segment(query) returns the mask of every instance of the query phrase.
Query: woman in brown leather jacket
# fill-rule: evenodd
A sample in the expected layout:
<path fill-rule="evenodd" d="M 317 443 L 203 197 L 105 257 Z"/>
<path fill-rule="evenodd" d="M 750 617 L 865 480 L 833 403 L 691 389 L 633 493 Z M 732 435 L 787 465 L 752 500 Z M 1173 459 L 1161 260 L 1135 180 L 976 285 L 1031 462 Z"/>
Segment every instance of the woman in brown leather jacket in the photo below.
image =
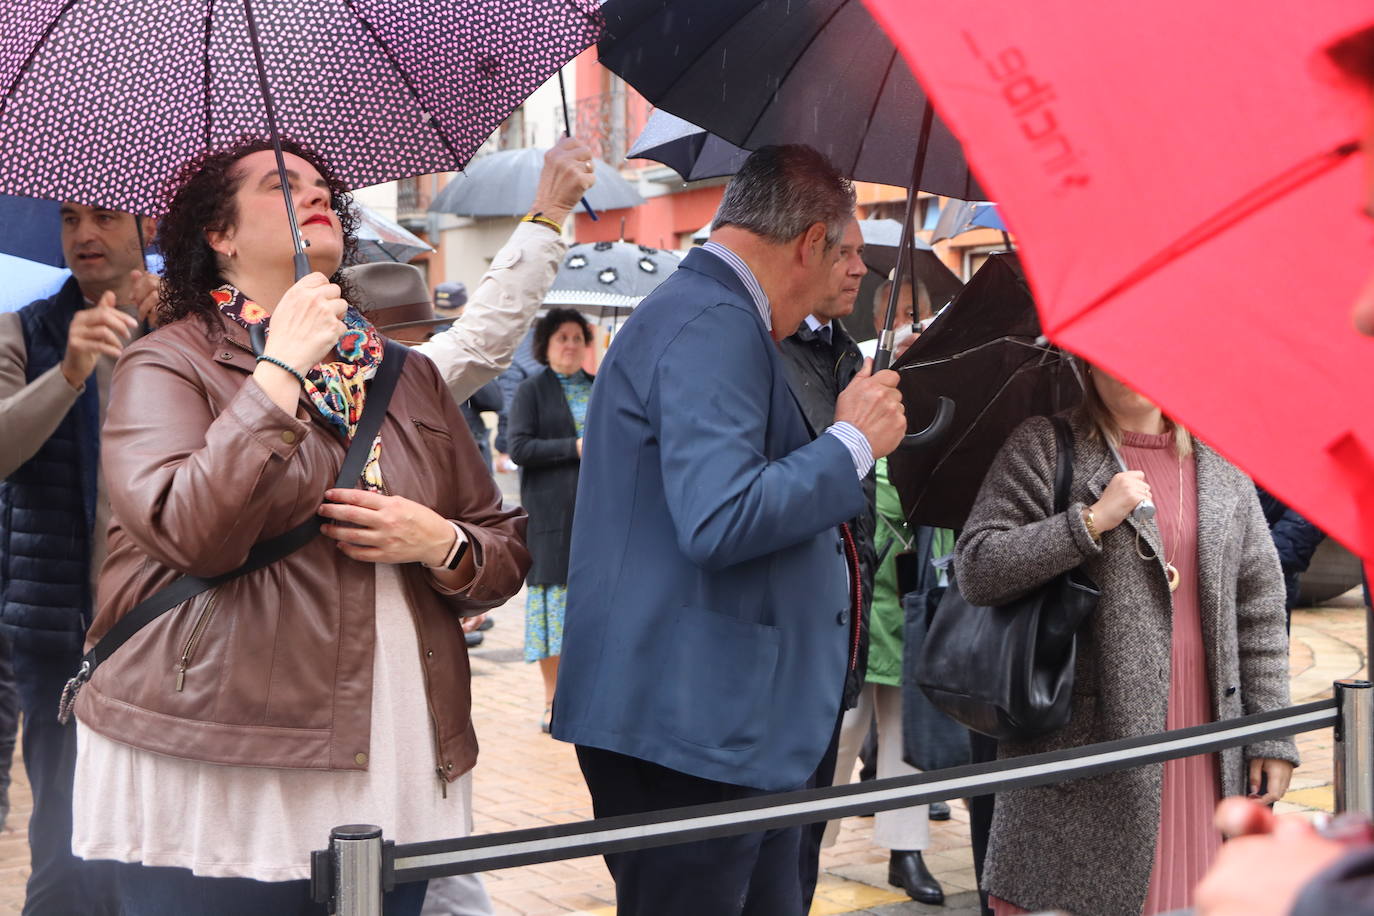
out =
<path fill-rule="evenodd" d="M 324 163 L 297 147 L 286 155 L 290 192 L 314 273 L 296 282 L 283 197 L 271 148 L 256 142 L 205 157 L 184 169 L 159 232 L 166 263 L 159 330 L 128 349 L 116 369 L 103 440 L 103 464 L 113 515 L 91 645 L 131 608 L 181 575 L 212 577 L 238 568 L 254 544 L 288 531 L 317 513 L 326 519 L 322 534 L 282 560 L 198 595 L 147 625 L 97 669 L 75 704 L 79 722 L 73 850 L 85 858 L 115 859 L 124 913 L 323 913 L 309 900 L 309 854 L 338 822 L 371 822 L 401 843 L 461 835 L 469 824 L 461 785 L 478 752 L 470 717 L 469 668 L 460 619 L 503 602 L 518 590 L 528 565 L 522 512 L 507 510 L 434 364 L 415 356 L 407 360 L 357 488 L 332 488 L 383 356 L 382 340 L 341 289 L 337 271 L 354 241 L 347 197 Z M 387 899 L 387 913 L 420 913 L 423 883 L 399 886 Z M 269 329 L 261 355 L 255 356 L 249 332 L 257 324 Z"/>

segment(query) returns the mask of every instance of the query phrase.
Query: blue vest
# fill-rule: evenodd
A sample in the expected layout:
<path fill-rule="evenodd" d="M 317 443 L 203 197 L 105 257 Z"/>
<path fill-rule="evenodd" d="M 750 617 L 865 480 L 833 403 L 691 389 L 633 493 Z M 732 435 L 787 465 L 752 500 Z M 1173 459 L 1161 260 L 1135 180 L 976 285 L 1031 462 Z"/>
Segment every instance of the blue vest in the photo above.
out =
<path fill-rule="evenodd" d="M 94 376 L 71 409 L 36 454 L 0 484 L 0 626 L 19 650 L 48 654 L 79 653 L 91 615 L 90 561 L 97 493 L 96 484 L 99 453 L 99 400 Z M 36 301 L 19 311 L 26 350 L 26 380 L 31 382 L 62 361 L 70 320 L 83 305 L 82 293 L 73 278 L 52 298 Z"/>

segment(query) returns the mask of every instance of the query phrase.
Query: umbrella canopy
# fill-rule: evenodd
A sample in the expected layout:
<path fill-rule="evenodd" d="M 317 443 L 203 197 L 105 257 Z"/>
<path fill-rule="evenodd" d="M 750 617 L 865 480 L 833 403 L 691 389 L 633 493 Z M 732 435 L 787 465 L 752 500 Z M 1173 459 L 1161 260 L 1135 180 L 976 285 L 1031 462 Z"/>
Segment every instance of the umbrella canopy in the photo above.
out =
<path fill-rule="evenodd" d="M 1029 416 L 1050 415 L 1079 403 L 1082 388 L 1067 358 L 1059 349 L 1043 345 L 1034 301 L 1014 254 L 991 256 L 958 295 L 894 365 L 900 376 L 899 386 L 912 425 L 918 429 L 934 417 L 937 398 L 943 394 L 955 401 L 954 418 L 948 435 L 936 446 L 924 449 L 898 449 L 889 458 L 889 472 L 911 523 L 962 529 L 986 473 L 1010 433 Z"/>
<path fill-rule="evenodd" d="M 177 167 L 208 148 L 226 146 L 246 135 L 267 136 L 267 122 L 242 2 L 204 4 L 173 0 L 87 0 L 0 0 L 0 191 L 76 201 L 139 213 L 157 213 L 165 182 Z M 281 133 L 321 154 L 349 188 L 420 174 L 459 169 L 509 113 L 561 66 L 596 39 L 599 19 L 594 0 L 431 0 L 421 6 L 399 0 L 256 0 L 261 50 Z"/>
<path fill-rule="evenodd" d="M 929 244 L 913 236 L 910 242 L 914 248 L 914 265 L 916 277 L 926 288 L 931 298 L 932 307 L 937 310 L 954 298 L 965 285 L 934 252 Z M 892 219 L 870 219 L 859 221 L 865 249 L 863 259 L 870 270 L 885 276 L 889 275 L 896 267 L 902 231 L 902 223 Z"/>
<path fill-rule="evenodd" d="M 433 247 L 398 224 L 367 207 L 355 204 L 360 223 L 357 231 L 358 247 L 359 262 L 393 261 L 405 263 L 426 252 L 434 251 Z"/>
<path fill-rule="evenodd" d="M 643 158 L 656 161 L 674 170 L 686 181 L 700 180 L 734 175 L 748 156 L 750 151 L 734 145 L 707 131 L 664 110 L 656 110 L 650 115 L 643 130 L 626 155 L 626 159 Z"/>
<path fill-rule="evenodd" d="M 610 0 L 601 7 L 607 24 L 599 46 L 599 61 L 622 77 L 652 103 L 749 151 L 768 144 L 807 143 L 824 153 L 846 176 L 906 188 L 911 181 L 920 126 L 927 104 L 926 96 L 892 43 L 861 3 L 850 0 Z M 968 169 L 960 144 L 937 117 L 933 124 L 920 189 L 963 199 L 986 198 Z"/>
<path fill-rule="evenodd" d="M 57 292 L 71 275 L 69 270 L 52 266 L 48 264 L 0 253 L 0 277 L 4 278 L 0 286 L 0 313 L 16 310 L 38 299 L 49 297 Z"/>
<path fill-rule="evenodd" d="M 521 215 L 527 212 L 533 202 L 543 164 L 545 149 L 522 148 L 493 152 L 474 160 L 464 173 L 456 176 L 440 191 L 431 204 L 430 211 L 472 217 Z M 617 209 L 636 206 L 645 202 L 634 187 L 605 161 L 593 159 L 595 183 L 583 199 L 598 211 Z"/>
<path fill-rule="evenodd" d="M 953 128 L 977 154 L 978 168 L 1017 229 L 1046 330 L 1056 342 L 1093 360 L 1149 397 L 1307 518 L 1367 558 L 1374 555 L 1374 341 L 1356 336 L 1347 314 L 1368 268 L 1368 227 L 1357 211 L 1362 164 L 1354 156 L 1362 111 L 1349 104 L 1321 64 L 1325 46 L 1374 22 L 1367 2 L 1352 0 L 1296 5 L 1280 0 L 1254 0 L 1238 15 L 1233 5 L 1167 0 L 1135 5 L 1066 0 L 953 4 L 921 0 L 865 0 L 897 39 Z M 1130 99 L 1129 116 L 1103 117 Z"/>
<path fill-rule="evenodd" d="M 570 245 L 544 301 L 544 305 L 573 307 L 596 314 L 630 310 L 680 265 L 679 257 L 675 253 L 624 242 L 603 242 Z"/>
<path fill-rule="evenodd" d="M 59 204 L 55 201 L 0 194 L 0 253 L 60 268 L 65 266 L 61 245 Z"/>
<path fill-rule="evenodd" d="M 955 237 L 976 228 L 989 228 L 1004 232 L 1008 231 L 996 204 L 961 201 L 952 201 L 942 209 L 932 237 L 932 242 L 937 242 Z"/>

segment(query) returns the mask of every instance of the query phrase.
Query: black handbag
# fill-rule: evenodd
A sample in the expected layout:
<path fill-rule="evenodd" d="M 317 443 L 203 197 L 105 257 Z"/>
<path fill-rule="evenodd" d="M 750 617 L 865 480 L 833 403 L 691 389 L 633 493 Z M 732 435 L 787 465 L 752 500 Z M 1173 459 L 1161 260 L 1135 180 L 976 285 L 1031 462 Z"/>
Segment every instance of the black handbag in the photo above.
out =
<path fill-rule="evenodd" d="M 63 687 L 56 718 L 64 725 L 69 721 L 78 693 L 99 666 L 138 632 L 164 614 L 203 592 L 270 565 L 290 555 L 318 536 L 323 523 L 319 515 L 313 517 L 284 533 L 254 545 L 243 564 L 234 570 L 209 578 L 186 575 L 179 577 L 138 604 L 116 622 L 83 657 L 79 670 Z M 408 348 L 394 341 L 385 340 L 383 360 L 368 388 L 364 409 L 334 485 L 338 489 L 353 488 L 361 476 L 373 443 L 380 429 L 408 354 Z"/>
<path fill-rule="evenodd" d="M 975 606 L 963 598 L 953 577 L 936 611 L 922 647 L 917 675 L 919 686 L 935 706 L 966 727 L 999 740 L 1027 740 L 1063 727 L 1069 721 L 1076 652 L 1076 630 L 1096 606 L 1101 592 L 1079 570 L 1070 570 L 1022 597 L 999 607 Z M 1073 474 L 1074 451 L 1072 433 L 1066 421 L 1057 417 L 1053 418 L 1057 447 L 1054 514 L 1066 511 Z"/>
<path fill-rule="evenodd" d="M 905 647 L 902 695 L 903 755 L 904 761 L 923 772 L 965 765 L 972 762 L 968 730 L 934 706 L 916 685 L 915 670 L 919 663 L 920 649 L 925 643 L 930 613 L 947 588 L 937 585 L 925 591 L 908 592 L 901 600 L 905 613 L 904 640 Z"/>

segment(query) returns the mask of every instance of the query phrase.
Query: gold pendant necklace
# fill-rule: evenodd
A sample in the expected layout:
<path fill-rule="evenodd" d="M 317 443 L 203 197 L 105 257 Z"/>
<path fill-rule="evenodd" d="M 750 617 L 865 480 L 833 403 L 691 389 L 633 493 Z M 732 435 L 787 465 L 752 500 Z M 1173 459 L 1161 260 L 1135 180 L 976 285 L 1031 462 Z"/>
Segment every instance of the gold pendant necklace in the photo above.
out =
<path fill-rule="evenodd" d="M 1174 593 L 1181 584 L 1181 574 L 1177 567 L 1166 557 L 1145 554 L 1140 545 L 1141 537 L 1137 529 L 1135 548 L 1138 556 L 1143 560 L 1160 560 L 1163 564 L 1169 591 Z M 1174 552 L 1178 552 L 1183 535 L 1183 460 L 1181 456 L 1176 456 L 1178 460 L 1178 480 L 1177 503 L 1174 544 Z M 1163 546 L 1163 530 L 1159 528 L 1160 539 Z"/>

